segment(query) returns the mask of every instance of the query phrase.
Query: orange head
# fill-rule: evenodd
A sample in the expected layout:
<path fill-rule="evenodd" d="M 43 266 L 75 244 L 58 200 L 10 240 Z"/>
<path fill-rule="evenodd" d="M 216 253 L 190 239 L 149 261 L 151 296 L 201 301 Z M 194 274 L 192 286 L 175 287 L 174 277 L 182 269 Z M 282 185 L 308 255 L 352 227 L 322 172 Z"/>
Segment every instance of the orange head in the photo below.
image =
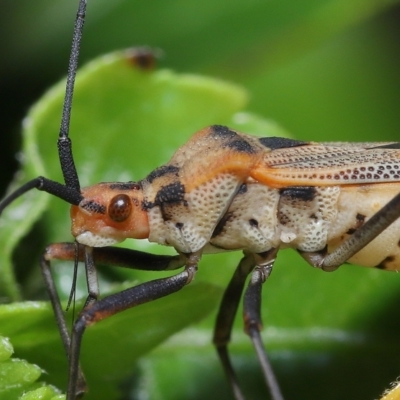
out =
<path fill-rule="evenodd" d="M 71 206 L 72 233 L 78 242 L 85 245 L 93 247 L 101 247 L 111 245 L 129 238 L 136 238 L 138 239 L 147 238 L 149 234 L 149 226 L 147 214 L 143 206 L 143 192 L 140 184 L 132 182 L 125 183 L 102 183 L 82 189 L 83 200 L 76 206 Z"/>

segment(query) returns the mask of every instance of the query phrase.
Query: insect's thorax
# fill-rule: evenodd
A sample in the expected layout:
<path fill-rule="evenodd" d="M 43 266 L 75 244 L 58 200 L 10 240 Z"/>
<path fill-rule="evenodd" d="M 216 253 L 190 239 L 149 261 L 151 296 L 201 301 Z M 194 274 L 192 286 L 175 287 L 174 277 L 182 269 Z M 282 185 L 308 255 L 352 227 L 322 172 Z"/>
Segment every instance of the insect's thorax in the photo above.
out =
<path fill-rule="evenodd" d="M 195 252 L 203 248 L 209 241 L 218 223 L 228 210 L 240 187 L 247 178 L 252 166 L 262 157 L 263 147 L 253 136 L 248 138 L 251 142 L 244 140 L 242 136 L 224 127 L 210 127 L 199 132 L 175 153 L 169 163 L 157 169 L 150 174 L 141 182 L 145 199 L 144 206 L 148 214 L 150 231 L 149 240 L 159 243 L 172 246 L 182 253 L 188 253 Z"/>

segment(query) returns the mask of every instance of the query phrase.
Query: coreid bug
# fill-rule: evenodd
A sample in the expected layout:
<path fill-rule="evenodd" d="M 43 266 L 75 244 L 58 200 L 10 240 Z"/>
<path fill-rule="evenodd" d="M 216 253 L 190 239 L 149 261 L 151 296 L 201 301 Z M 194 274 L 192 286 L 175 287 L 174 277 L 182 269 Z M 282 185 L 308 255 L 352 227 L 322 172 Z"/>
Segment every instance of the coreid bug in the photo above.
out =
<path fill-rule="evenodd" d="M 163 168 L 162 167 L 150 174 L 145 183 L 149 183 L 149 188 L 155 191 L 155 195 L 149 201 L 147 198 L 146 210 L 153 210 L 158 208 L 164 213 L 162 217 L 164 221 L 174 219 L 164 218 L 166 214 L 174 216 L 175 203 L 188 201 L 185 197 L 187 193 L 192 193 L 192 190 L 187 189 L 189 182 L 192 182 L 195 188 L 203 184 L 212 184 L 212 178 L 220 179 L 215 172 L 223 159 L 226 165 L 230 165 L 229 171 L 233 173 L 234 179 L 239 175 L 241 184 L 239 188 L 236 182 L 236 189 L 232 189 L 235 195 L 231 195 L 232 202 L 230 206 L 226 205 L 227 210 L 216 212 L 219 222 L 214 224 L 218 229 L 209 227 L 205 230 L 212 232 L 213 239 L 210 243 L 215 247 L 229 248 L 227 242 L 232 243 L 232 238 L 228 236 L 235 231 L 235 226 L 228 226 L 237 222 L 243 223 L 238 216 L 238 212 L 242 212 L 242 206 L 234 206 L 234 201 L 239 201 L 241 196 L 249 196 L 249 192 L 253 190 L 263 190 L 267 187 L 271 187 L 270 193 L 273 193 L 276 197 L 279 192 L 279 202 L 282 201 L 286 208 L 280 217 L 282 220 L 280 225 L 290 225 L 291 219 L 287 216 L 294 214 L 297 218 L 297 210 L 303 210 L 304 206 L 315 201 L 314 207 L 318 212 L 321 205 L 325 206 L 325 198 L 331 199 L 331 195 L 327 196 L 322 193 L 315 193 L 312 189 L 311 191 L 305 182 L 300 183 L 304 187 L 298 188 L 298 181 L 296 181 L 295 189 L 291 189 L 291 184 L 287 182 L 281 188 L 278 183 L 284 181 L 285 177 L 278 177 L 274 183 L 262 182 L 261 177 L 266 175 L 263 169 L 251 168 L 242 171 L 242 165 L 237 168 L 232 165 L 237 161 L 241 163 L 246 161 L 245 158 L 253 159 L 257 153 L 256 148 L 257 146 L 253 143 L 253 139 L 244 135 L 236 133 L 232 130 L 221 127 L 214 127 L 198 135 L 194 140 L 196 144 L 195 148 L 201 152 L 201 146 L 209 147 L 207 143 L 207 137 L 210 138 L 225 140 L 210 147 L 218 153 L 202 158 L 195 153 L 188 156 L 184 154 L 190 146 L 183 146 L 172 163 Z M 123 192 L 120 197 L 115 200 L 115 206 L 111 207 L 109 215 L 113 216 L 112 221 L 122 223 L 127 214 L 126 209 L 126 199 L 123 195 L 132 190 L 140 192 L 142 188 L 128 183 L 122 185 L 117 183 L 113 187 L 105 186 L 101 186 L 101 192 L 94 192 L 94 196 L 107 196 L 107 189 L 116 190 L 122 190 Z M 271 153 L 279 154 L 284 151 L 284 157 L 289 156 L 292 150 L 296 155 L 299 148 L 303 148 L 309 146 L 305 143 L 284 140 L 280 142 L 267 142 L 269 146 L 262 142 L 263 150 L 272 149 Z M 195 173 L 193 179 L 191 175 L 187 180 L 188 182 L 174 181 L 168 181 L 168 184 L 164 183 L 160 184 L 159 179 L 176 179 L 175 173 L 179 175 L 179 171 L 174 163 L 180 163 L 179 158 L 182 158 L 183 167 L 188 169 L 190 173 L 198 168 L 200 171 Z M 203 220 L 197 221 L 194 214 L 183 222 L 178 221 L 173 224 L 172 228 L 182 231 L 186 228 L 189 223 L 193 222 L 195 228 L 204 224 Z M 357 213 L 353 219 L 349 218 L 353 223 L 346 232 L 353 230 L 362 226 L 364 221 L 362 217 L 365 214 Z M 94 238 L 85 231 L 84 236 L 79 239 L 83 242 L 85 241 L 91 245 L 100 245 L 98 241 L 99 237 L 96 232 Z M 296 239 L 292 235 L 293 225 L 289 230 L 279 237 L 282 242 L 295 243 Z M 257 218 L 247 218 L 248 227 L 257 230 L 260 223 Z M 92 206 L 96 212 L 96 206 L 100 203 L 100 199 L 93 202 L 89 201 L 85 205 L 84 209 L 87 211 L 92 211 Z M 209 176 L 203 174 L 203 169 L 200 169 L 203 165 L 200 161 L 206 163 L 208 167 L 213 166 L 213 171 Z M 75 228 L 78 230 L 82 228 L 79 224 L 82 215 L 75 208 L 74 215 L 77 222 Z M 247 181 L 250 172 L 258 174 L 256 177 L 262 184 L 260 185 L 250 179 Z M 163 232 L 160 236 L 161 241 L 169 240 L 169 232 Z M 320 221 L 316 215 L 311 218 L 313 223 L 315 221 L 317 226 Z M 239 244 L 231 245 L 234 250 L 237 246 L 244 247 L 240 238 Z M 179 243 L 175 243 L 175 247 L 178 247 L 180 251 L 188 252 L 186 248 L 182 250 Z M 251 210 L 259 210 L 258 204 L 251 207 L 247 207 Z M 196 180 L 198 176 L 205 179 L 203 183 Z M 246 198 L 246 203 L 250 203 L 254 196 Z M 323 186 L 323 182 L 319 181 L 318 186 L 310 186 L 313 188 Z M 63 250 L 59 249 L 55 257 L 60 256 Z M 193 166 L 189 167 L 188 160 L 193 161 Z M 179 215 L 184 215 L 183 210 L 178 210 Z M 250 244 L 254 244 L 255 239 L 251 237 Z M 168 187 L 169 189 L 161 192 L 162 187 Z M 242 181 L 243 177 L 241 177 L 242 173 L 246 177 L 246 181 Z M 217 160 L 217 166 L 214 165 L 210 162 Z M 385 154 L 385 162 L 388 155 L 389 149 Z M 245 232 L 238 228 L 237 230 L 241 234 Z M 104 239 L 113 241 L 107 235 Z M 85 193 L 85 199 L 90 193 L 89 191 Z M 391 192 L 390 197 L 394 197 L 395 192 Z M 71 252 L 67 251 L 67 257 L 70 257 Z M 312 149 L 318 151 L 321 146 Z M 313 232 L 309 232 L 313 241 Z M 307 244 L 310 237 L 303 242 Z M 289 223 L 283 223 L 283 220 L 288 220 Z M 237 236 L 233 236 L 233 240 L 237 240 Z M 343 146 L 344 150 L 348 151 L 347 147 Z M 327 176 L 322 179 L 332 179 Z M 354 196 L 350 191 L 349 197 Z M 349 160 L 353 159 L 350 153 Z M 321 220 L 325 222 L 324 215 Z M 212 196 L 213 200 L 218 196 Z M 86 217 L 82 220 L 86 223 Z M 334 154 L 338 152 L 337 147 Z M 273 229 L 268 231 L 274 233 Z M 186 208 L 186 203 L 182 205 Z M 101 235 L 103 240 L 105 235 Z M 260 251 L 253 249 L 251 251 Z M 181 186 L 185 187 L 184 191 Z M 179 168 L 183 168 L 179 164 Z M 159 218 L 156 214 L 155 218 Z M 355 222 L 357 226 L 353 226 Z M 199 153 L 203 156 L 204 153 Z M 389 187 L 390 191 L 393 188 Z M 152 196 L 148 195 L 149 199 Z M 146 225 L 141 225 L 142 228 Z M 57 247 L 52 248 L 57 250 Z M 368 259 L 371 253 L 368 254 Z M 97 210 L 100 211 L 101 207 Z M 356 150 L 362 150 L 362 148 Z M 268 193 L 264 195 L 268 196 Z M 327 207 L 330 207 L 328 203 Z M 233 164 L 228 163 L 233 162 Z"/>

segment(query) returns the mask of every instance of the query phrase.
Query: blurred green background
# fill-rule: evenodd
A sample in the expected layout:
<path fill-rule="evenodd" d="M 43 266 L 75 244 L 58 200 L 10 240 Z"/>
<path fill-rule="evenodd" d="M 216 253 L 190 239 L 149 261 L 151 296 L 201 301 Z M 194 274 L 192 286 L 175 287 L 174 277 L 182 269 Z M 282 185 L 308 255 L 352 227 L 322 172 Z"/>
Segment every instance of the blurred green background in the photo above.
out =
<path fill-rule="evenodd" d="M 251 95 L 248 110 L 275 120 L 296 138 L 306 140 L 398 140 L 400 89 L 399 68 L 400 10 L 395 1 L 262 1 L 162 1 L 94 0 L 89 2 L 80 64 L 108 51 L 138 45 L 147 45 L 159 48 L 165 53 L 159 64 L 177 71 L 205 74 L 242 84 Z M 398 275 L 346 267 L 333 274 L 323 274 L 301 264 L 298 281 L 287 276 L 288 271 L 277 265 L 274 277 L 279 282 L 268 290 L 268 309 L 263 316 L 276 350 L 274 360 L 287 398 L 374 399 L 399 374 L 400 284 Z M 19 133 L 22 119 L 31 104 L 53 83 L 65 75 L 76 5 L 75 1 L 49 0 L 2 0 L 0 4 L 0 84 L 1 134 L 0 138 L 1 188 L 2 193 L 17 166 L 14 156 L 20 145 Z M 148 380 L 142 379 L 135 395 L 139 399 L 140 388 L 146 387 L 152 398 L 230 398 L 212 351 L 204 353 L 204 359 L 197 359 L 199 350 L 186 341 L 188 334 L 177 344 L 167 345 L 149 359 L 145 359 L 138 368 Z M 242 377 L 254 398 L 263 398 L 253 352 L 241 349 L 243 339 L 238 346 L 243 355 L 237 359 Z M 276 338 L 273 326 L 297 328 L 296 337 Z M 30 245 L 38 254 L 43 245 L 37 232 L 21 248 L 29 254 Z M 324 339 L 319 327 L 332 327 L 331 336 Z M 168 377 L 155 389 L 150 377 Z M 196 333 L 207 331 L 211 335 L 209 320 Z M 47 145 L 49 151 L 56 151 L 55 140 Z M 20 269 L 19 277 L 24 284 L 24 271 Z M 170 359 L 175 359 L 172 376 Z M 299 394 L 306 386 L 309 394 Z M 210 388 L 204 387 L 205 378 Z"/>
<path fill-rule="evenodd" d="M 194 2 L 190 1 L 171 1 L 98 0 L 89 2 L 88 18 L 85 29 L 81 60 L 84 62 L 104 52 L 135 45 L 149 45 L 163 49 L 165 56 L 160 63 L 177 71 L 203 73 L 240 83 L 249 89 L 252 97 L 250 109 L 266 116 L 273 118 L 299 138 L 319 140 L 395 139 L 398 127 L 399 85 L 398 73 L 399 59 L 399 11 L 394 0 L 339 0 L 271 1 L 257 0 L 245 1 L 235 0 Z M 14 154 L 18 147 L 18 135 L 21 120 L 29 107 L 49 85 L 65 75 L 72 29 L 71 24 L 76 8 L 76 1 L 48 0 L 2 0 L 0 18 L 0 46 L 1 172 L 0 187 L 4 188 L 15 167 Z"/>

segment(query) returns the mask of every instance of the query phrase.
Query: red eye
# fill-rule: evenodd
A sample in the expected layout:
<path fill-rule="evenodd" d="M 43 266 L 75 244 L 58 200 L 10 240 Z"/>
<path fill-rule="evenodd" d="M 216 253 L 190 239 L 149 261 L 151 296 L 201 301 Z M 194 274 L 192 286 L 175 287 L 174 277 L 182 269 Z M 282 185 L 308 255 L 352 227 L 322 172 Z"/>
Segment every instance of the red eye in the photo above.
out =
<path fill-rule="evenodd" d="M 108 214 L 111 219 L 116 222 L 122 222 L 126 220 L 130 216 L 132 209 L 132 204 L 129 195 L 121 194 L 114 197 L 110 202 L 108 209 Z"/>

